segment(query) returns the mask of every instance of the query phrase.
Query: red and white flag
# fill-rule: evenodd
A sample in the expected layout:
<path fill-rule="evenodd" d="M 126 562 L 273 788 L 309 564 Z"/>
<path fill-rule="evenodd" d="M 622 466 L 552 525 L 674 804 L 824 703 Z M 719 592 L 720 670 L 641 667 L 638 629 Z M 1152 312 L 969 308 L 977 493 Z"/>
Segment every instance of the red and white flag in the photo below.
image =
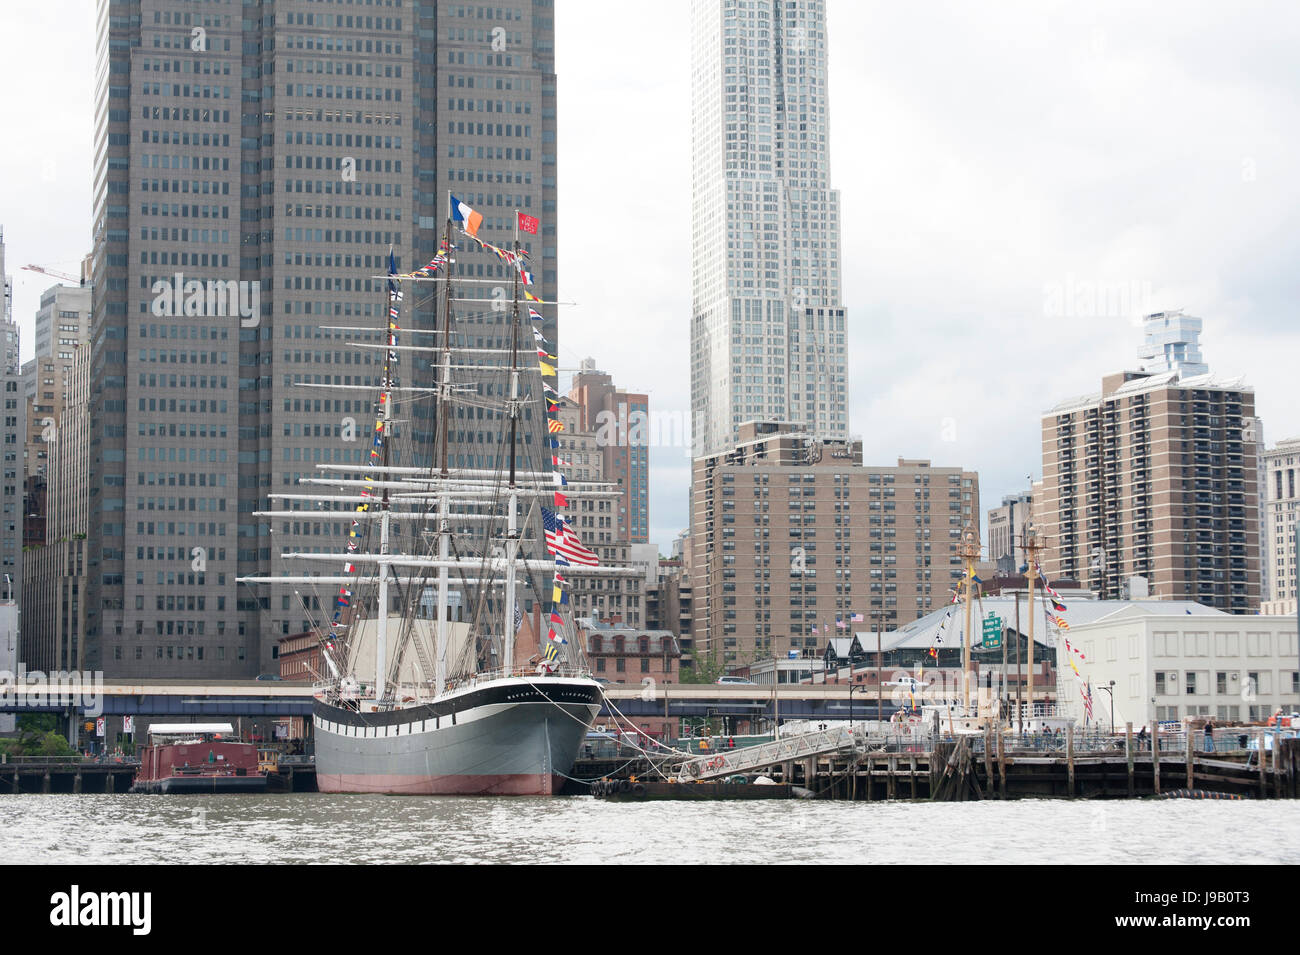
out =
<path fill-rule="evenodd" d="M 518 226 L 520 231 L 536 235 L 538 230 L 539 220 L 535 217 L 530 216 L 521 212 L 517 213 L 518 221 Z"/>

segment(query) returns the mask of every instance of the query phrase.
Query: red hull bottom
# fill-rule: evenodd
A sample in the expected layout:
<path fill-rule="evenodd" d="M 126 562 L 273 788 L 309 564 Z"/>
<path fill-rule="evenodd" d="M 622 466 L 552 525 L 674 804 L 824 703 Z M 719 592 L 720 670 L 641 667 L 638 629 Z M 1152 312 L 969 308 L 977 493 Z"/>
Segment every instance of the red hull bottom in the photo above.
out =
<path fill-rule="evenodd" d="M 323 774 L 317 773 L 317 790 L 324 793 L 375 793 L 413 795 L 500 795 L 547 796 L 559 794 L 564 781 L 563 777 L 553 774 L 465 775 L 420 776 L 393 774 Z"/>

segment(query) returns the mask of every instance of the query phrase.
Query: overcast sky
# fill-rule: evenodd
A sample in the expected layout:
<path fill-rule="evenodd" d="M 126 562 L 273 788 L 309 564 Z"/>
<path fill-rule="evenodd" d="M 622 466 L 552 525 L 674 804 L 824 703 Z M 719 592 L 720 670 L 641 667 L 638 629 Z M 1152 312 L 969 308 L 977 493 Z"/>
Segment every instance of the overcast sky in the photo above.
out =
<path fill-rule="evenodd" d="M 1203 351 L 1212 371 L 1253 383 L 1268 444 L 1300 433 L 1300 334 L 1294 320 L 1300 272 L 1300 57 L 1300 6 L 1284 3 L 860 2 L 829 0 L 831 181 L 842 193 L 845 304 L 850 318 L 850 423 L 872 464 L 918 457 L 979 470 L 984 510 L 1041 473 L 1040 413 L 1061 399 L 1098 389 L 1102 373 L 1135 366 L 1142 312 L 1179 307 L 1204 319 Z M 690 321 L 689 30 L 687 0 L 630 5 L 595 0 L 558 0 L 560 297 L 581 303 L 561 314 L 561 365 L 590 356 L 624 388 L 648 391 L 655 411 L 688 418 Z M 93 50 L 92 0 L 9 1 L 0 17 L 0 210 L 26 358 L 39 294 L 52 282 L 18 267 L 29 261 L 73 272 L 89 247 Z M 651 539 L 664 549 L 687 522 L 688 461 L 684 445 L 651 449 Z"/>

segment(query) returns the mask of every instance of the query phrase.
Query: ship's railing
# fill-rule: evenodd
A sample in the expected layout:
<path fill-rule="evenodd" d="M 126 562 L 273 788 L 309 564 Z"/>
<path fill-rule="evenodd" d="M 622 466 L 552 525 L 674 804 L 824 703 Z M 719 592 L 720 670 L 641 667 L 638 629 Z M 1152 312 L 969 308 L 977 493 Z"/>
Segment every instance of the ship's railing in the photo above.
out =
<path fill-rule="evenodd" d="M 448 680 L 447 687 L 448 691 L 473 686 L 506 678 L 534 678 L 543 675 L 534 667 L 499 668 L 460 676 Z M 591 676 L 590 670 L 584 667 L 568 666 L 557 666 L 544 675 L 574 678 L 587 678 Z"/>
<path fill-rule="evenodd" d="M 535 667 L 501 668 L 451 677 L 446 681 L 445 692 L 471 688 L 498 680 L 511 677 L 527 679 L 541 676 Z M 393 696 L 399 705 L 426 702 L 436 697 L 435 687 L 432 682 L 417 684 L 402 684 L 393 688 Z M 574 678 L 591 678 L 591 671 L 585 667 L 557 666 L 545 675 Z M 329 686 L 324 694 L 325 699 L 338 700 L 337 688 Z"/>

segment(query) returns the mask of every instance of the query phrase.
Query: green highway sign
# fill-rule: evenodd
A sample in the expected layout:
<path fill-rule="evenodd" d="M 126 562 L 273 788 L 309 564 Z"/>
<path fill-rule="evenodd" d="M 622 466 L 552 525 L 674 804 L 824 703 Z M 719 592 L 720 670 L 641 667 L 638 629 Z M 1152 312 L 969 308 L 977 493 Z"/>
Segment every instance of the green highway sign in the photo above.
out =
<path fill-rule="evenodd" d="M 991 613 L 983 619 L 982 647 L 986 649 L 998 649 L 1002 646 L 1003 624 L 1002 619 Z"/>

